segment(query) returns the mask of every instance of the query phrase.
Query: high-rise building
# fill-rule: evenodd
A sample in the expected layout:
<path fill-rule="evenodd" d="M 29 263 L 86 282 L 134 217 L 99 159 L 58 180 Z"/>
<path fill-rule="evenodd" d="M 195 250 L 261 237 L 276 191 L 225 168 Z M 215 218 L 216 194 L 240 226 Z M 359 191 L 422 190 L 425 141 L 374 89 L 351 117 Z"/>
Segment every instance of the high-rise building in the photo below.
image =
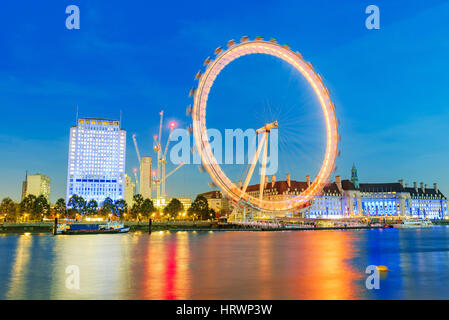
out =
<path fill-rule="evenodd" d="M 140 172 L 140 193 L 144 199 L 150 199 L 151 197 L 151 182 L 152 162 L 152 158 L 150 157 L 142 157 L 141 161 Z"/>
<path fill-rule="evenodd" d="M 125 194 L 124 199 L 126 202 L 129 208 L 131 208 L 133 201 L 133 197 L 135 193 L 135 187 L 136 185 L 133 181 L 132 183 L 131 177 L 126 174 L 125 175 Z"/>
<path fill-rule="evenodd" d="M 77 195 L 82 197 L 87 201 L 94 199 L 100 206 L 107 197 L 113 200 L 124 199 L 126 139 L 126 131 L 121 129 L 119 121 L 110 119 L 94 118 L 80 118 L 76 126 L 71 127 L 70 132 L 68 163 L 67 188 L 67 203 L 72 195 Z"/>
<path fill-rule="evenodd" d="M 29 195 L 33 195 L 37 197 L 42 195 L 50 202 L 50 187 L 51 179 L 43 174 L 35 174 L 29 175 L 27 174 L 25 180 L 22 185 L 22 200 Z"/>

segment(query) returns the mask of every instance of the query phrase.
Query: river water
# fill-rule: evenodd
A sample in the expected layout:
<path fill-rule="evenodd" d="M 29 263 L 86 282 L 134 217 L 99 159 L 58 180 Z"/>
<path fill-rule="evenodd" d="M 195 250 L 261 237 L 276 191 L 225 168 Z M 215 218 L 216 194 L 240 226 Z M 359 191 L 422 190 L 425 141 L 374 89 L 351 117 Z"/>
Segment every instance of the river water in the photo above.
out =
<path fill-rule="evenodd" d="M 210 232 L 154 232 L 150 235 L 143 233 L 107 235 L 52 236 L 47 234 L 35 235 L 0 235 L 0 299 L 449 299 L 449 226 L 436 226 L 431 229 L 402 230 L 388 229 L 327 231 L 253 232 L 244 231 Z M 365 272 L 368 265 L 386 265 L 390 271 L 381 276 L 379 289 L 367 289 L 365 283 L 368 276 Z M 73 287 L 77 271 L 72 268 L 79 271 L 79 289 Z"/>

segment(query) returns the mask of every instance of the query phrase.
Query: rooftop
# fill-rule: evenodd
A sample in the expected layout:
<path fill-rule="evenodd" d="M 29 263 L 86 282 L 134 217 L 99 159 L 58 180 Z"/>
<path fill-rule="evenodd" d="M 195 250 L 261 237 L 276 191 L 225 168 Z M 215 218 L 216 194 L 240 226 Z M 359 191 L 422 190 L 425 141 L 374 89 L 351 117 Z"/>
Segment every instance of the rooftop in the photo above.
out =
<path fill-rule="evenodd" d="M 119 121 L 116 119 L 103 118 L 97 117 L 81 117 L 77 119 L 80 120 L 92 120 L 109 121 Z"/>

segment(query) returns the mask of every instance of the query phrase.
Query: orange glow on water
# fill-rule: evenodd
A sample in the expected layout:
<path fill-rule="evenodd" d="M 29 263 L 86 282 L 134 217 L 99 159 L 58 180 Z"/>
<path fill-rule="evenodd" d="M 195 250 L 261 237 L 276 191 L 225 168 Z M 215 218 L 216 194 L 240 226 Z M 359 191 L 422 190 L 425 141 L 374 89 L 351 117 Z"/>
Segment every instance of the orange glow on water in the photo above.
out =
<path fill-rule="evenodd" d="M 299 267 L 296 279 L 298 292 L 292 292 L 292 294 L 301 296 L 301 299 L 326 299 L 330 300 L 339 299 L 353 299 L 357 298 L 356 290 L 353 284 L 355 280 L 361 279 L 364 275 L 351 268 L 346 261 L 350 260 L 353 256 L 353 239 L 351 239 L 352 234 L 347 232 L 320 231 L 318 232 L 312 231 L 304 234 L 304 239 L 298 245 L 298 250 L 303 250 L 308 258 L 297 262 Z"/>
<path fill-rule="evenodd" d="M 144 285 L 142 292 L 143 299 L 161 299 L 165 300 L 188 299 L 190 294 L 189 289 L 190 279 L 188 266 L 189 254 L 188 241 L 189 241 L 187 232 L 177 232 L 176 234 L 168 232 L 161 232 L 153 235 L 157 237 L 157 241 L 151 243 L 148 247 L 147 253 L 144 258 L 146 267 L 146 271 L 143 279 Z"/>

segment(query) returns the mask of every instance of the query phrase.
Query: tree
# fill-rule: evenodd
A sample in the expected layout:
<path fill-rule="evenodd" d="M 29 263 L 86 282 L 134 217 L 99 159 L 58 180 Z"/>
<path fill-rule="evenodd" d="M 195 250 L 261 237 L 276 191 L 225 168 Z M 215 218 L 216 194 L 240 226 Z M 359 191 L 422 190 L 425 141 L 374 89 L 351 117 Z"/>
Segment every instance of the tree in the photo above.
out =
<path fill-rule="evenodd" d="M 68 208 L 66 213 L 66 217 L 70 219 L 72 219 L 76 218 L 77 210 L 73 208 Z"/>
<path fill-rule="evenodd" d="M 114 204 L 114 214 L 118 217 L 123 218 L 123 214 L 127 211 L 127 204 L 125 200 L 121 199 L 122 200 L 116 200 Z"/>
<path fill-rule="evenodd" d="M 36 196 L 31 194 L 30 194 L 23 199 L 20 204 L 20 211 L 23 213 L 31 213 L 34 207 L 34 203 L 36 199 Z"/>
<path fill-rule="evenodd" d="M 209 211 L 209 219 L 215 220 L 217 217 L 215 210 L 211 208 Z"/>
<path fill-rule="evenodd" d="M 38 196 L 34 202 L 34 203 L 31 216 L 33 220 L 41 220 L 44 215 L 48 215 L 50 212 L 50 205 L 46 197 L 42 195 L 41 195 L 39 196 Z"/>
<path fill-rule="evenodd" d="M 184 207 L 183 205 L 178 199 L 174 198 L 170 201 L 170 202 L 163 210 L 164 214 L 168 214 L 169 215 L 173 218 L 175 218 L 180 212 L 184 211 Z"/>
<path fill-rule="evenodd" d="M 143 195 L 137 194 L 133 196 L 133 203 L 130 211 L 131 215 L 135 218 L 137 217 L 140 212 L 141 214 L 142 205 L 144 201 L 144 200 L 142 196 Z"/>
<path fill-rule="evenodd" d="M 34 204 L 36 200 L 36 196 L 31 194 L 24 198 L 20 204 L 19 209 L 20 207 L 20 212 L 24 214 L 25 216 L 33 214 L 32 213 L 34 208 Z"/>
<path fill-rule="evenodd" d="M 8 197 L 3 199 L 2 200 L 0 204 L 0 218 L 3 218 L 5 222 L 6 221 L 16 221 L 17 217 L 17 207 L 13 200 Z"/>
<path fill-rule="evenodd" d="M 207 199 L 203 196 L 199 195 L 195 199 L 191 206 L 188 210 L 188 214 L 191 216 L 195 215 L 199 217 L 201 220 L 205 220 L 210 219 L 210 213 Z"/>
<path fill-rule="evenodd" d="M 66 216 L 67 212 L 65 200 L 62 198 L 61 198 L 57 200 L 54 207 L 54 212 L 61 217 L 62 217 Z"/>
<path fill-rule="evenodd" d="M 80 214 L 84 213 L 86 209 L 86 203 L 82 196 L 74 195 L 69 199 L 68 206 L 69 207 L 70 207 Z"/>
<path fill-rule="evenodd" d="M 86 211 L 88 215 L 95 215 L 97 213 L 98 209 L 98 204 L 96 200 L 92 199 L 87 203 Z"/>
<path fill-rule="evenodd" d="M 148 218 L 153 212 L 157 211 L 152 200 L 150 199 L 145 199 L 142 204 L 140 210 L 141 215 Z"/>
<path fill-rule="evenodd" d="M 109 197 L 108 197 L 104 200 L 102 208 L 102 214 L 104 215 L 108 215 L 112 213 L 113 213 L 114 209 L 114 204 L 113 200 Z"/>
<path fill-rule="evenodd" d="M 68 207 L 71 208 L 75 209 L 76 210 L 77 205 L 78 207 L 78 199 L 79 199 L 78 195 L 75 194 L 71 196 L 67 204 Z"/>

